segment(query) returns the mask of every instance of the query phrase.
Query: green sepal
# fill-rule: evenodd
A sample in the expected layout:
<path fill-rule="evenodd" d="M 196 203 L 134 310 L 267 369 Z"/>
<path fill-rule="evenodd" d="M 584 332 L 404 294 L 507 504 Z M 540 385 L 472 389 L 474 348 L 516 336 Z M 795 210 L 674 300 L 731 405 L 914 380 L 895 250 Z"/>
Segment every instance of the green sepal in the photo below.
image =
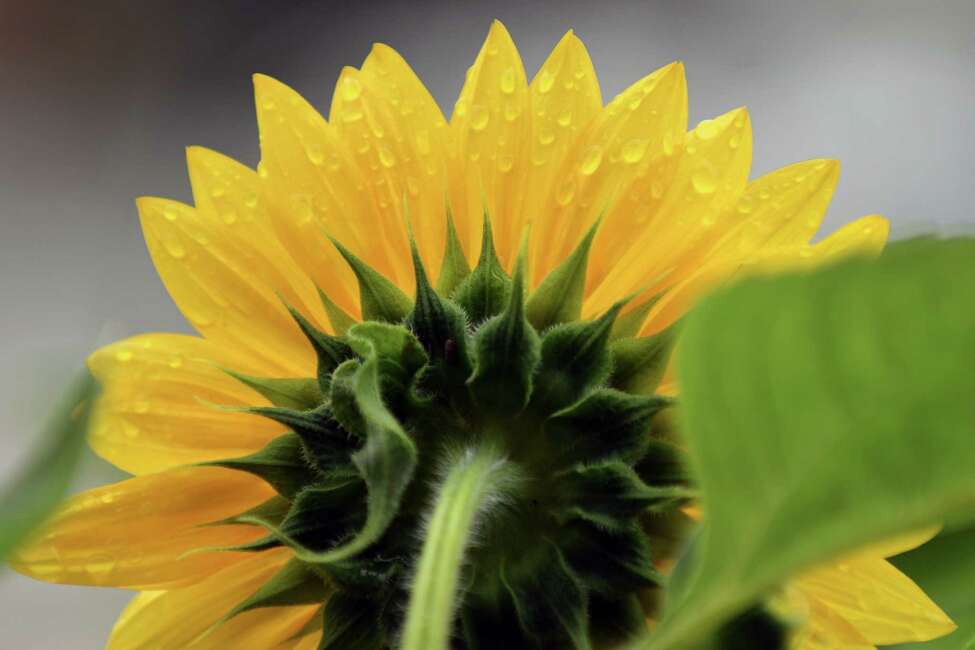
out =
<path fill-rule="evenodd" d="M 653 395 L 666 369 L 677 336 L 678 324 L 676 323 L 666 329 L 650 337 L 616 339 L 611 343 L 610 348 L 613 361 L 613 371 L 610 380 L 611 386 L 632 394 Z"/>
<path fill-rule="evenodd" d="M 317 379 L 322 393 L 328 393 L 331 373 L 343 362 L 353 356 L 350 348 L 340 339 L 325 333 L 315 327 L 297 310 L 286 303 L 287 308 L 313 347 L 317 358 Z"/>
<path fill-rule="evenodd" d="M 437 281 L 436 290 L 440 295 L 449 297 L 462 282 L 469 276 L 471 272 L 456 230 L 452 214 L 449 205 L 447 205 L 447 229 L 445 241 L 445 247 L 440 271 Z"/>
<path fill-rule="evenodd" d="M 365 431 L 365 444 L 352 457 L 352 461 L 365 481 L 368 492 L 366 519 L 362 528 L 346 542 L 326 551 L 317 552 L 306 549 L 297 540 L 280 530 L 271 531 L 275 536 L 295 550 L 296 557 L 310 563 L 327 566 L 354 558 L 381 538 L 397 514 L 402 496 L 412 479 L 417 461 L 417 450 L 415 445 L 383 402 L 379 376 L 379 357 L 373 348 L 355 373 L 353 388 L 357 410 L 361 414 Z M 362 343 L 369 343 L 369 339 L 361 338 Z"/>
<path fill-rule="evenodd" d="M 332 590 L 326 584 L 322 577 L 311 570 L 308 565 L 296 559 L 291 559 L 252 595 L 233 608 L 216 625 L 224 623 L 244 612 L 261 608 L 306 605 L 323 602 Z"/>
<path fill-rule="evenodd" d="M 581 518 L 607 528 L 616 528 L 629 525 L 632 518 L 647 509 L 673 509 L 682 501 L 692 498 L 696 494 L 689 489 L 679 486 L 652 487 L 645 484 L 631 467 L 621 462 L 611 462 L 602 464 L 578 467 L 563 473 L 558 477 L 557 492 L 564 505 L 561 514 L 564 519 Z"/>
<path fill-rule="evenodd" d="M 333 243 L 344 258 L 356 276 L 359 288 L 361 310 L 363 321 L 380 321 L 392 323 L 401 322 L 412 308 L 412 301 L 395 285 L 355 255 L 339 242 L 332 238 Z"/>
<path fill-rule="evenodd" d="M 525 310 L 529 321 L 536 329 L 541 330 L 560 323 L 566 323 L 578 320 L 581 314 L 590 249 L 601 220 L 597 220 L 590 228 L 571 254 L 560 264 L 548 274 L 538 287 L 528 297 Z"/>
<path fill-rule="evenodd" d="M 632 463 L 643 457 L 649 441 L 653 415 L 670 402 L 662 398 L 631 395 L 612 389 L 601 388 L 593 391 L 577 402 L 551 415 L 544 424 L 544 432 L 562 465 L 619 459 Z"/>
<path fill-rule="evenodd" d="M 527 404 L 532 393 L 534 372 L 540 358 L 541 345 L 537 334 L 524 316 L 524 253 L 518 259 L 507 307 L 503 313 L 494 316 L 477 331 L 474 338 L 474 372 L 467 382 L 474 400 L 487 412 L 500 414 L 511 417 L 521 412 Z"/>
<path fill-rule="evenodd" d="M 329 397 L 329 403 L 333 416 L 344 430 L 362 439 L 366 437 L 366 429 L 364 421 L 356 403 L 355 394 L 355 378 L 361 364 L 358 360 L 350 359 L 339 366 L 332 375 Z"/>
<path fill-rule="evenodd" d="M 343 310 L 322 290 L 318 289 L 319 298 L 325 310 L 330 323 L 338 336 L 343 336 L 348 329 L 357 322 L 353 317 Z"/>
<path fill-rule="evenodd" d="M 257 525 L 265 528 L 279 525 L 284 519 L 291 507 L 291 501 L 279 495 L 275 495 L 266 501 L 244 512 L 216 521 L 204 524 L 206 526 L 233 525 Z"/>
<path fill-rule="evenodd" d="M 464 310 L 471 324 L 479 324 L 500 313 L 508 302 L 512 289 L 512 281 L 504 271 L 497 257 L 494 247 L 492 229 L 488 215 L 485 213 L 483 225 L 482 245 L 478 264 L 466 279 L 458 285 L 452 297 Z"/>
<path fill-rule="evenodd" d="M 536 412 L 547 415 L 575 402 L 588 390 L 604 382 L 611 372 L 611 358 L 607 344 L 610 330 L 621 305 L 616 305 L 595 321 L 560 324 L 547 331 L 541 340 L 541 361 L 535 382 L 537 387 L 532 398 L 532 407 Z"/>
<path fill-rule="evenodd" d="M 321 404 L 316 408 L 301 411 L 287 408 L 275 407 L 254 407 L 249 411 L 285 425 L 300 438 L 305 458 L 312 467 L 324 472 L 348 463 L 350 454 L 357 448 L 357 441 L 352 440 L 347 432 L 340 428 L 339 423 L 333 418 L 330 407 L 326 404 Z"/>
<path fill-rule="evenodd" d="M 405 326 L 376 322 L 364 322 L 356 325 L 349 330 L 347 338 L 354 351 L 364 358 L 376 358 L 382 397 L 392 406 L 403 398 L 412 386 L 417 373 L 427 364 L 428 358 L 422 346 L 415 336 Z"/>
<path fill-rule="evenodd" d="M 383 650 L 388 646 L 383 624 L 379 624 L 384 615 L 384 605 L 371 598 L 361 598 L 340 590 L 329 598 L 323 612 L 323 634 L 317 650 Z"/>
<path fill-rule="evenodd" d="M 431 286 L 415 243 L 411 239 L 411 248 L 416 284 L 416 296 L 413 309 L 406 322 L 433 362 L 457 367 L 457 371 L 462 374 L 469 373 L 470 365 L 466 339 L 467 323 L 465 314 L 457 305 L 447 300 L 441 299 Z"/>
<path fill-rule="evenodd" d="M 297 494 L 289 511 L 279 527 L 280 532 L 305 549 L 313 551 L 323 551 L 354 532 L 357 527 L 361 526 L 366 503 L 366 494 L 365 485 L 361 479 L 347 479 L 322 484 L 310 485 Z"/>
<path fill-rule="evenodd" d="M 608 596 L 617 596 L 626 591 L 633 591 L 665 584 L 665 578 L 654 569 L 648 543 L 637 525 L 609 530 L 588 522 L 577 520 L 564 528 L 560 537 L 560 545 L 570 566 L 588 587 Z"/>
<path fill-rule="evenodd" d="M 514 604 L 518 620 L 524 632 L 534 641 L 537 648 L 572 648 L 576 650 L 585 650 L 589 649 L 587 610 L 587 593 L 582 583 L 570 568 L 556 545 L 547 542 L 528 565 L 530 569 L 513 569 L 507 564 L 502 567 L 501 579 Z"/>
<path fill-rule="evenodd" d="M 689 463 L 686 453 L 676 445 L 666 441 L 653 439 L 648 441 L 647 447 L 642 458 L 634 466 L 634 470 L 645 481 L 654 485 L 689 485 L 691 481 L 689 470 Z"/>
<path fill-rule="evenodd" d="M 660 296 L 656 295 L 648 299 L 627 311 L 619 316 L 614 324 L 610 334 L 610 340 L 624 339 L 636 337 L 646 320 L 649 313 L 659 300 Z"/>
<path fill-rule="evenodd" d="M 291 499 L 306 485 L 314 482 L 317 478 L 316 473 L 304 462 L 304 451 L 300 437 L 293 433 L 285 433 L 273 439 L 260 451 L 253 454 L 237 458 L 204 462 L 199 464 L 205 466 L 217 466 L 250 473 L 263 479 L 284 497 Z"/>
<path fill-rule="evenodd" d="M 646 620 L 647 616 L 641 604 L 640 598 L 634 594 L 612 597 L 605 596 L 593 591 L 589 596 L 589 606 L 588 610 L 590 637 L 595 648 L 618 648 L 647 630 Z"/>
<path fill-rule="evenodd" d="M 248 375 L 224 368 L 225 372 L 242 383 L 258 392 L 275 406 L 292 409 L 303 410 L 315 408 L 323 399 L 320 382 L 310 378 L 267 378 Z"/>

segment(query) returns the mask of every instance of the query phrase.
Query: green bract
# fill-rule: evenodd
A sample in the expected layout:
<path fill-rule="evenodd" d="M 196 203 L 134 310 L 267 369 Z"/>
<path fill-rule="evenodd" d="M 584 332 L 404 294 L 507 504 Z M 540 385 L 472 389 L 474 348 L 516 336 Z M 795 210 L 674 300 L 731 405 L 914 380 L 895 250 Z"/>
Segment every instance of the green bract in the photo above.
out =
<path fill-rule="evenodd" d="M 511 278 L 504 272 L 495 253 L 487 217 L 478 265 L 470 271 L 449 225 L 443 269 L 434 289 L 414 248 L 416 295 L 412 300 L 336 242 L 358 279 L 365 322 L 354 324 L 324 298 L 340 336 L 327 335 L 293 312 L 319 358 L 317 378 L 262 378 L 231 374 L 266 397 L 274 406 L 248 409 L 290 429 L 257 454 L 212 463 L 258 475 L 279 493 L 263 505 L 223 522 L 261 526 L 268 535 L 235 550 L 261 550 L 285 544 L 296 557 L 227 618 L 256 607 L 321 602 L 326 625 L 320 648 L 443 648 L 450 637 L 463 648 L 598 648 L 614 646 L 639 634 L 656 605 L 663 580 L 653 562 L 671 558 L 685 518 L 677 508 L 692 495 L 679 448 L 670 439 L 663 414 L 672 401 L 652 394 L 669 355 L 671 332 L 650 340 L 633 339 L 614 326 L 622 304 L 593 321 L 578 321 L 591 236 L 531 294 L 526 296 L 523 253 Z"/>

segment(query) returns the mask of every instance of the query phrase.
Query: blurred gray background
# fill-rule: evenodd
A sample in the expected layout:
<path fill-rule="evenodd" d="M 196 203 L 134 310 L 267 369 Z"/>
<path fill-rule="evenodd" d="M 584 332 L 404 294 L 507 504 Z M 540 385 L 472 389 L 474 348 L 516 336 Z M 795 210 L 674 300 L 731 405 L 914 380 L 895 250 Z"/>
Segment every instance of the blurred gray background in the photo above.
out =
<path fill-rule="evenodd" d="M 880 212 L 892 218 L 895 237 L 930 231 L 954 233 L 970 225 L 975 93 L 975 3 L 970 0 L 713 0 L 497 2 L 420 1 L 404 2 L 164 2 L 160 1 L 22 2 L 0 0 L 0 467 L 0 486 L 7 482 L 34 444 L 46 407 L 96 343 L 143 331 L 188 329 L 156 278 L 140 235 L 133 199 L 143 193 L 190 199 L 183 158 L 185 145 L 199 144 L 220 150 L 254 166 L 258 152 L 250 73 L 266 72 L 299 89 L 323 111 L 342 65 L 359 65 L 373 41 L 384 41 L 402 52 L 444 107 L 450 107 L 493 17 L 505 22 L 521 50 L 530 77 L 566 29 L 574 28 L 590 48 L 607 99 L 652 69 L 679 58 L 687 64 L 692 124 L 742 104 L 750 106 L 755 132 L 754 176 L 798 160 L 823 156 L 841 158 L 844 170 L 826 225 L 830 228 L 865 213 Z M 4 649 L 100 649 L 127 592 L 37 584 L 0 568 L 0 642 Z M 76 488 L 118 479 L 120 474 L 90 455 Z"/>

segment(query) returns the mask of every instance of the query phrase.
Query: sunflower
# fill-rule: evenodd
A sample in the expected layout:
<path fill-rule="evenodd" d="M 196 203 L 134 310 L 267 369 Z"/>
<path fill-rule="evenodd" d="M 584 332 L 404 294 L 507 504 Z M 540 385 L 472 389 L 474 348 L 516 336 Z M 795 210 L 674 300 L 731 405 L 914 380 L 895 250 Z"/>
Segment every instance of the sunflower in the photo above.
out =
<path fill-rule="evenodd" d="M 139 198 L 138 209 L 151 257 L 172 298 L 201 336 L 147 333 L 99 349 L 88 362 L 103 388 L 89 436 L 94 451 L 134 477 L 74 496 L 12 563 L 19 571 L 44 581 L 137 589 L 107 642 L 110 648 L 382 648 L 416 631 L 404 617 L 411 576 L 423 570 L 425 533 L 435 537 L 440 522 L 473 532 L 463 541 L 465 574 L 456 635 L 469 646 L 504 643 L 511 647 L 605 647 L 639 631 L 654 614 L 662 575 L 689 520 L 682 510 L 694 496 L 669 415 L 679 390 L 667 366 L 677 321 L 703 290 L 737 276 L 881 251 L 889 229 L 882 216 L 866 216 L 812 244 L 839 175 L 835 160 L 802 161 L 750 182 L 751 124 L 743 107 L 688 129 L 683 65 L 669 64 L 635 83 L 604 106 L 593 66 L 580 39 L 566 33 L 530 83 L 508 31 L 496 21 L 467 76 L 449 123 L 407 63 L 387 45 L 375 45 L 360 69 L 345 68 L 337 81 L 327 120 L 292 89 L 262 74 L 254 77 L 262 155 L 256 172 L 207 148 L 191 147 L 187 155 L 194 206 L 160 198 Z M 860 648 L 945 634 L 952 623 L 911 581 L 882 559 L 887 549 L 874 549 L 799 578 L 788 588 L 791 603 L 806 616 L 795 647 Z M 475 506 L 456 516 L 437 510 L 437 499 L 450 492 L 455 469 Z"/>

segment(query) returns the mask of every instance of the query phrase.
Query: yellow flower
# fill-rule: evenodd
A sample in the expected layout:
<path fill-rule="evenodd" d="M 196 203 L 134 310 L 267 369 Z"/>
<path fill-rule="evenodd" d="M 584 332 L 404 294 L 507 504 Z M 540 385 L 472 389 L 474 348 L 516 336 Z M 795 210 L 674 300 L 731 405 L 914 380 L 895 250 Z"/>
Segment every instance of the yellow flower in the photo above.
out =
<path fill-rule="evenodd" d="M 433 278 L 439 274 L 445 242 L 445 200 L 449 202 L 460 243 L 469 262 L 481 246 L 482 205 L 491 215 L 498 258 L 507 270 L 513 267 L 519 240 L 530 224 L 527 258 L 531 288 L 568 256 L 600 216 L 586 277 L 582 317 L 595 317 L 627 295 L 657 299 L 638 327 L 641 337 L 663 331 L 712 285 L 753 269 L 823 262 L 853 252 L 877 253 L 885 242 L 889 224 L 880 216 L 867 216 L 812 244 L 840 172 L 838 162 L 823 159 L 797 163 L 749 182 L 752 143 L 749 113 L 741 107 L 688 130 L 684 66 L 673 62 L 631 85 L 605 106 L 591 61 L 581 41 L 569 31 L 530 82 L 506 29 L 496 21 L 470 70 L 449 122 L 405 61 L 386 45 L 376 45 L 359 69 L 345 68 L 338 79 L 327 120 L 292 89 L 266 76 L 254 76 L 262 158 L 256 172 L 215 152 L 194 146 L 187 153 L 194 206 L 159 198 L 141 198 L 137 205 L 151 257 L 171 296 L 202 337 L 145 333 L 94 352 L 88 364 L 104 387 L 89 439 L 98 454 L 135 477 L 72 497 L 41 535 L 12 561 L 18 571 L 45 581 L 131 588 L 140 592 L 122 614 L 108 644 L 110 648 L 316 648 L 320 634 L 315 605 L 252 609 L 210 630 L 231 608 L 252 594 L 293 557 L 292 550 L 198 552 L 207 548 L 244 546 L 265 536 L 258 526 L 215 524 L 274 498 L 275 490 L 253 475 L 199 463 L 254 454 L 286 430 L 283 425 L 247 412 L 214 409 L 210 404 L 247 406 L 269 402 L 225 370 L 257 377 L 314 377 L 316 356 L 281 298 L 321 331 L 336 332 L 344 318 L 362 319 L 356 278 L 329 237 L 336 239 L 410 295 L 414 288 L 406 210 L 423 263 Z M 813 572 L 794 584 L 808 598 L 809 628 L 822 646 L 851 648 L 943 634 L 951 623 L 911 582 L 878 559 Z"/>

